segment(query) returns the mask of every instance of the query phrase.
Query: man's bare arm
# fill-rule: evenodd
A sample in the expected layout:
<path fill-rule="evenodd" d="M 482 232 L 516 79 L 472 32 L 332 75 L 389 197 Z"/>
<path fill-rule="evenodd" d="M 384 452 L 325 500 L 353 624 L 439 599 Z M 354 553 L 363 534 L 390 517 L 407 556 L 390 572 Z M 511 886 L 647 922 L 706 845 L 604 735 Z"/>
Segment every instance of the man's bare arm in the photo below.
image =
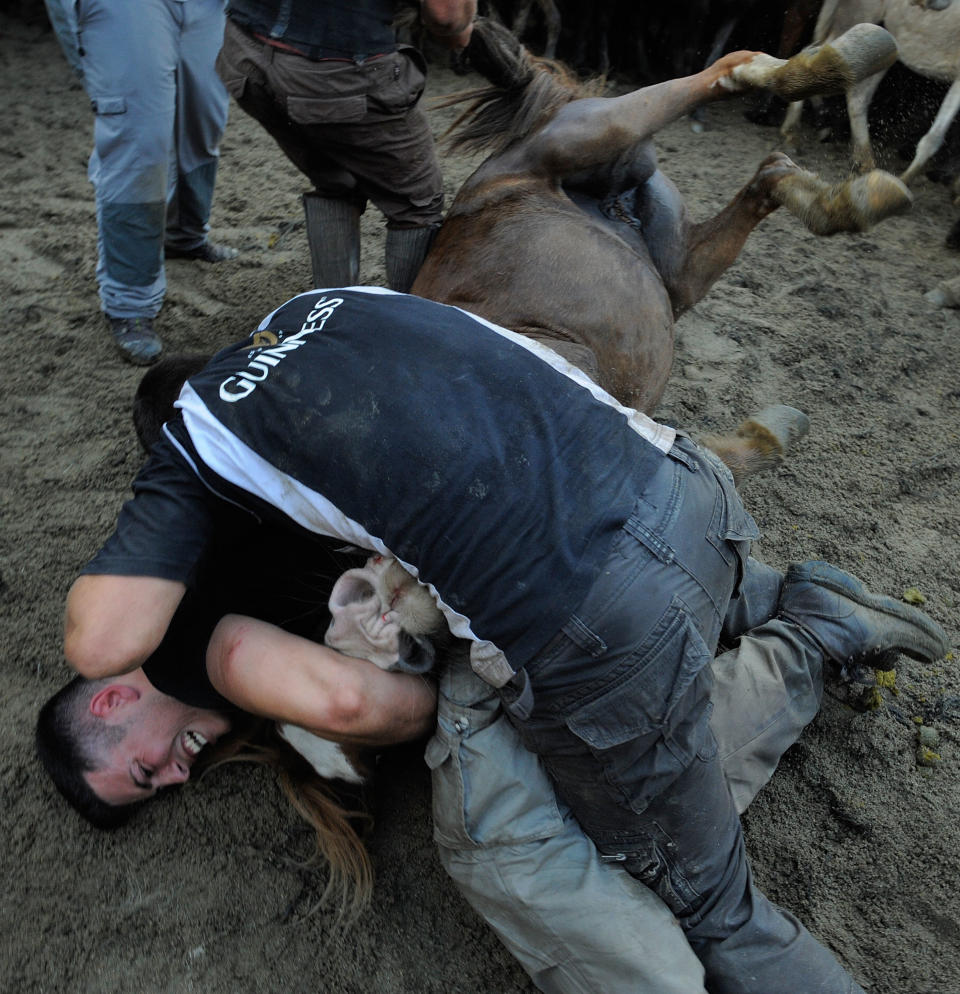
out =
<path fill-rule="evenodd" d="M 434 686 L 421 677 L 382 670 L 371 663 L 343 655 L 330 648 L 289 633 L 265 622 L 239 615 L 228 615 L 217 625 L 207 649 L 207 669 L 212 683 L 221 694 L 247 712 L 299 726 L 321 737 L 340 742 L 377 747 L 416 739 L 433 728 L 436 697 Z"/>
<path fill-rule="evenodd" d="M 186 589 L 184 583 L 151 577 L 90 574 L 81 576 L 73 584 L 67 598 L 65 621 L 64 651 L 67 662 L 86 678 L 91 679 L 120 675 L 138 668 L 159 645 Z"/>
<path fill-rule="evenodd" d="M 428 32 L 451 49 L 458 50 L 464 48 L 468 44 L 472 30 L 472 23 L 476 15 L 476 0 L 421 0 L 421 19 Z"/>

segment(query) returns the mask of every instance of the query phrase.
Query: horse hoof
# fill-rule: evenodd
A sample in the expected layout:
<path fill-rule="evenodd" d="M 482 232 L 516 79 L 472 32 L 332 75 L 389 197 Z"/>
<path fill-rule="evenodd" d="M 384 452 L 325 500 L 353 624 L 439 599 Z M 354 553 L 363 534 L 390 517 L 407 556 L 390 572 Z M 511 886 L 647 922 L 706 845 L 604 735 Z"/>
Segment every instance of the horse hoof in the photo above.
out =
<path fill-rule="evenodd" d="M 939 287 L 925 293 L 924 298 L 927 302 L 936 307 L 941 308 L 956 306 L 954 301 Z"/>
<path fill-rule="evenodd" d="M 758 442 L 768 441 L 773 451 L 779 450 L 781 456 L 786 454 L 798 440 L 809 432 L 809 418 L 805 413 L 793 407 L 780 404 L 768 406 L 742 423 L 736 432 L 739 437 L 752 439 Z"/>
<path fill-rule="evenodd" d="M 957 308 L 960 304 L 960 277 L 956 277 L 941 283 L 935 288 L 924 295 L 926 301 L 936 307 L 945 308 Z"/>
<path fill-rule="evenodd" d="M 780 179 L 773 191 L 774 199 L 801 220 L 812 233 L 822 236 L 828 236 L 839 232 L 864 231 L 888 217 L 908 210 L 912 203 L 912 196 L 906 186 L 894 176 L 881 170 L 873 170 L 866 175 L 831 186 L 812 173 L 804 169 Z"/>
<path fill-rule="evenodd" d="M 875 169 L 850 182 L 848 194 L 851 206 L 851 218 L 855 226 L 853 230 L 864 230 L 891 216 L 906 212 L 911 206 L 914 199 L 904 183 L 896 177 L 882 170 Z"/>
<path fill-rule="evenodd" d="M 786 101 L 799 101 L 818 95 L 830 95 L 843 93 L 860 81 L 888 68 L 897 60 L 898 52 L 896 41 L 890 33 L 877 24 L 857 24 L 831 42 L 801 51 L 772 73 L 767 87 Z"/>
<path fill-rule="evenodd" d="M 809 430 L 809 420 L 805 414 L 797 409 L 783 405 L 774 405 L 764 409 L 741 424 L 733 435 L 711 435 L 701 439 L 700 444 L 712 450 L 730 469 L 738 486 L 755 474 L 775 468 L 781 464 L 791 446 Z"/>

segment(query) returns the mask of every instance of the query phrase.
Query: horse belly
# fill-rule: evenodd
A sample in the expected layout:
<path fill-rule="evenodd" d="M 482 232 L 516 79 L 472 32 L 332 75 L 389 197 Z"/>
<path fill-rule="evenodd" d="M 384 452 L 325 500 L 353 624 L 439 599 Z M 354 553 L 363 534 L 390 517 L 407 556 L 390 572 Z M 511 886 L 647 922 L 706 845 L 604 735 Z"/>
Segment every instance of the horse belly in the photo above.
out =
<path fill-rule="evenodd" d="M 899 60 L 914 71 L 926 76 L 950 83 L 957 77 L 960 58 L 960 4 L 954 3 L 942 11 L 924 9 L 911 0 L 888 0 L 883 26 L 896 38 Z"/>
<path fill-rule="evenodd" d="M 650 412 L 661 396 L 671 367 L 673 351 L 673 321 L 670 301 L 662 281 L 645 252 L 637 252 L 614 235 L 590 223 L 554 225 L 544 216 L 524 218 L 521 224 L 500 224 L 480 234 L 458 219 L 445 225 L 414 287 L 414 293 L 467 309 L 497 324 L 550 345 L 570 343 L 587 348 L 596 357 L 597 381 L 623 403 Z"/>

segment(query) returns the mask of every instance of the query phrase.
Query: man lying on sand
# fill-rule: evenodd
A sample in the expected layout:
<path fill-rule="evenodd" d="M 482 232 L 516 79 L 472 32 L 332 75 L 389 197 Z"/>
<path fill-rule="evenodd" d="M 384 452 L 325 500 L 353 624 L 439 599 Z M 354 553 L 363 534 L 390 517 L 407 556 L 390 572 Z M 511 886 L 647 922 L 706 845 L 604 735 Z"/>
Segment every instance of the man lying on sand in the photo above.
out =
<path fill-rule="evenodd" d="M 455 635 L 468 641 L 470 670 L 485 683 L 478 696 L 502 707 L 508 749 L 523 743 L 539 755 L 559 798 L 607 859 L 654 889 L 683 927 L 712 991 L 771 991 L 789 970 L 796 991 L 862 991 L 828 952 L 790 915 L 768 903 L 749 878 L 735 800 L 723 772 L 711 718 L 712 658 L 719 640 L 773 627 L 804 690 L 776 662 L 771 679 L 783 702 L 797 701 L 790 737 L 817 711 L 823 661 L 889 666 L 898 651 L 932 662 L 947 651 L 944 633 L 921 612 L 868 591 L 854 578 L 823 562 L 791 566 L 785 577 L 748 556 L 755 529 L 723 465 L 684 436 L 626 408 L 544 348 L 453 308 L 381 290 L 356 288 L 303 294 L 274 311 L 251 338 L 221 352 L 183 388 L 178 410 L 137 479 L 116 531 L 73 586 L 67 604 L 66 658 L 86 679 L 99 681 L 78 710 L 83 723 L 108 735 L 90 749 L 97 760 L 78 776 L 89 797 L 116 806 L 186 777 L 203 744 L 225 733 L 228 719 L 214 710 L 179 708 L 153 689 L 140 668 L 160 647 L 188 588 L 201 589 L 211 553 L 248 514 L 310 548 L 318 535 L 397 559 L 426 585 Z M 256 618 L 233 614 L 218 621 L 206 651 L 206 672 L 215 690 L 244 711 L 297 725 L 338 741 L 378 746 L 419 737 L 434 725 L 434 689 L 419 676 L 382 670 Z M 513 777 L 521 797 L 531 786 L 506 763 L 477 753 L 482 777 Z M 307 553 L 294 565 L 298 581 L 308 581 L 314 561 Z M 774 763 L 790 740 L 779 737 L 766 758 Z M 774 711 L 757 710 L 731 718 L 734 726 Z M 775 659 L 761 634 L 754 659 Z M 537 894 L 515 900 L 532 919 Z M 447 702 L 462 705 L 447 682 Z"/>

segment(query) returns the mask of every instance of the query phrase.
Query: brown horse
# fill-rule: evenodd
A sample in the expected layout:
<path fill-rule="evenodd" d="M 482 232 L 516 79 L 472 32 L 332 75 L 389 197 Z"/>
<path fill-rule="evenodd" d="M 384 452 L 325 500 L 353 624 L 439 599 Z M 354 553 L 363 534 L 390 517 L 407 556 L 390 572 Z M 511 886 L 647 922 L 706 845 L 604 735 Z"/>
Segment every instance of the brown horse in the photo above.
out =
<path fill-rule="evenodd" d="M 896 60 L 896 44 L 882 28 L 861 24 L 829 46 L 782 61 L 761 53 L 736 52 L 694 76 L 650 86 L 613 98 L 594 97 L 560 64 L 531 56 L 505 28 L 483 19 L 476 22 L 467 54 L 492 86 L 449 98 L 444 105 L 473 100 L 456 125 L 454 145 L 493 152 L 461 187 L 412 289 L 417 295 L 457 306 L 551 346 L 624 403 L 650 413 L 661 398 L 672 365 L 675 319 L 698 301 L 736 258 L 753 227 L 782 204 L 817 234 L 862 229 L 910 205 L 910 195 L 896 178 L 878 171 L 854 181 L 830 186 L 779 153 L 766 158 L 750 181 L 717 216 L 701 224 L 691 222 L 679 192 L 659 170 L 651 138 L 662 127 L 707 102 L 752 89 L 767 89 L 787 98 L 794 93 L 837 92 Z M 728 464 L 751 464 L 752 452 L 721 452 Z"/>

